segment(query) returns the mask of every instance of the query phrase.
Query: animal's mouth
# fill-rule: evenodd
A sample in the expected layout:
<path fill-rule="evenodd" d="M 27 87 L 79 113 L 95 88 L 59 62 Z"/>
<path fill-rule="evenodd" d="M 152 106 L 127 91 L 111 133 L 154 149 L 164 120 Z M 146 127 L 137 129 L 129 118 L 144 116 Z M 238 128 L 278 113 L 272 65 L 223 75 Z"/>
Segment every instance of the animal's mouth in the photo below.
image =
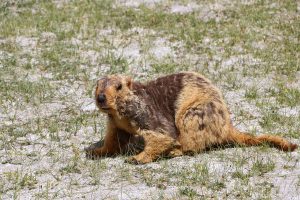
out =
<path fill-rule="evenodd" d="M 99 103 L 98 100 L 96 103 L 97 107 L 101 110 L 106 111 L 110 110 L 110 107 L 103 103 Z"/>
<path fill-rule="evenodd" d="M 106 111 L 110 110 L 110 108 L 105 106 L 100 106 L 100 109 Z"/>

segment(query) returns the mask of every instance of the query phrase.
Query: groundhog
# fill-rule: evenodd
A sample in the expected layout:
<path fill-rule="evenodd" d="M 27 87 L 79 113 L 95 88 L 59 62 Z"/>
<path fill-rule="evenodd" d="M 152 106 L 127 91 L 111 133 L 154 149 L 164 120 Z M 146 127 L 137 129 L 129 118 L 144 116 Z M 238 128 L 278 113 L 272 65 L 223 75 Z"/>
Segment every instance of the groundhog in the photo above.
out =
<path fill-rule="evenodd" d="M 241 132 L 234 127 L 231 122 L 230 115 L 221 93 L 209 80 L 200 74 L 189 72 L 182 72 L 161 77 L 146 83 L 142 83 L 134 81 L 129 77 L 121 75 L 111 75 L 104 77 L 97 81 L 95 96 L 97 108 L 102 112 L 108 115 L 107 128 L 103 146 L 95 146 L 86 149 L 87 156 L 92 158 L 104 156 L 111 156 L 120 154 L 128 150 L 130 145 L 134 146 L 137 143 L 142 142 L 144 146 L 137 154 L 130 157 L 125 161 L 136 164 L 142 164 L 152 162 L 163 156 L 171 157 L 180 156 L 186 154 L 195 154 L 217 145 L 237 144 L 243 146 L 251 146 L 265 144 L 272 146 L 284 151 L 294 151 L 298 146 L 278 136 L 270 135 L 264 135 L 256 136 Z"/>

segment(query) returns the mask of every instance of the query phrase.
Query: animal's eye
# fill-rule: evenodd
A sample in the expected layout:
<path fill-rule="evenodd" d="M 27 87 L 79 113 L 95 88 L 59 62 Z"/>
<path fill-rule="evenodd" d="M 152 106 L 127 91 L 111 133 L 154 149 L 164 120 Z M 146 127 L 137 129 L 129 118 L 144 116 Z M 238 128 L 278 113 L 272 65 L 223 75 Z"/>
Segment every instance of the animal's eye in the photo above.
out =
<path fill-rule="evenodd" d="M 122 88 L 122 84 L 118 84 L 116 88 L 117 90 L 121 90 Z"/>

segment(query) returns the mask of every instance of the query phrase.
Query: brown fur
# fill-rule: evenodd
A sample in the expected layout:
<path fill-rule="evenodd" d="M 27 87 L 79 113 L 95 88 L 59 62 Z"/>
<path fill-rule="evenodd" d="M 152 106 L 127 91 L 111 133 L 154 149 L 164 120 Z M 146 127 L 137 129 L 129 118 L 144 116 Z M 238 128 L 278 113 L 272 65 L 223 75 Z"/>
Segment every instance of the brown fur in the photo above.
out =
<path fill-rule="evenodd" d="M 168 156 L 173 157 L 191 153 L 197 153 L 214 146 L 233 143 L 247 146 L 260 145 L 265 143 L 284 151 L 293 151 L 297 148 L 297 144 L 293 144 L 278 136 L 268 135 L 253 136 L 249 134 L 240 132 L 232 126 L 228 110 L 220 92 L 211 82 L 200 74 L 186 72 L 176 74 L 168 75 L 146 83 L 133 82 L 130 78 L 119 75 L 113 75 L 102 78 L 97 82 L 97 86 L 95 94 L 96 99 L 96 103 L 100 110 L 108 115 L 108 124 L 103 146 L 87 149 L 87 155 L 93 157 L 115 155 L 126 151 L 129 145 L 142 138 L 145 146 L 140 153 L 129 158 L 127 161 L 133 163 L 146 163 L 151 162 L 162 156 Z M 106 98 L 106 102 L 100 102 L 97 100 L 100 94 L 104 94 Z"/>

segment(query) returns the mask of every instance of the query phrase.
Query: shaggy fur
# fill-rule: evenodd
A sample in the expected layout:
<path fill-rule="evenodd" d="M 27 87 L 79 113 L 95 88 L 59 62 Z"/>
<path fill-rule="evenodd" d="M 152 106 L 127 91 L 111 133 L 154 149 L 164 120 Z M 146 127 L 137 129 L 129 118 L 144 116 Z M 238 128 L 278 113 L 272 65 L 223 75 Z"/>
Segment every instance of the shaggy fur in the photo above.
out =
<path fill-rule="evenodd" d="M 200 74 L 186 72 L 176 74 L 168 75 L 146 83 L 133 82 L 131 78 L 120 75 L 113 75 L 102 78 L 97 83 L 95 95 L 97 105 L 101 112 L 107 113 L 108 118 L 107 130 L 103 146 L 85 149 L 89 157 L 110 156 L 124 153 L 130 145 L 143 141 L 144 146 L 141 152 L 127 159 L 128 162 L 141 164 L 151 162 L 162 156 L 168 156 L 173 157 L 185 154 L 191 154 L 198 153 L 206 149 L 217 145 L 236 144 L 247 146 L 259 145 L 266 143 L 279 149 L 285 151 L 294 151 L 298 146 L 278 136 L 268 135 L 253 136 L 249 134 L 241 132 L 234 128 L 231 122 L 228 109 L 220 92 L 211 82 Z"/>

